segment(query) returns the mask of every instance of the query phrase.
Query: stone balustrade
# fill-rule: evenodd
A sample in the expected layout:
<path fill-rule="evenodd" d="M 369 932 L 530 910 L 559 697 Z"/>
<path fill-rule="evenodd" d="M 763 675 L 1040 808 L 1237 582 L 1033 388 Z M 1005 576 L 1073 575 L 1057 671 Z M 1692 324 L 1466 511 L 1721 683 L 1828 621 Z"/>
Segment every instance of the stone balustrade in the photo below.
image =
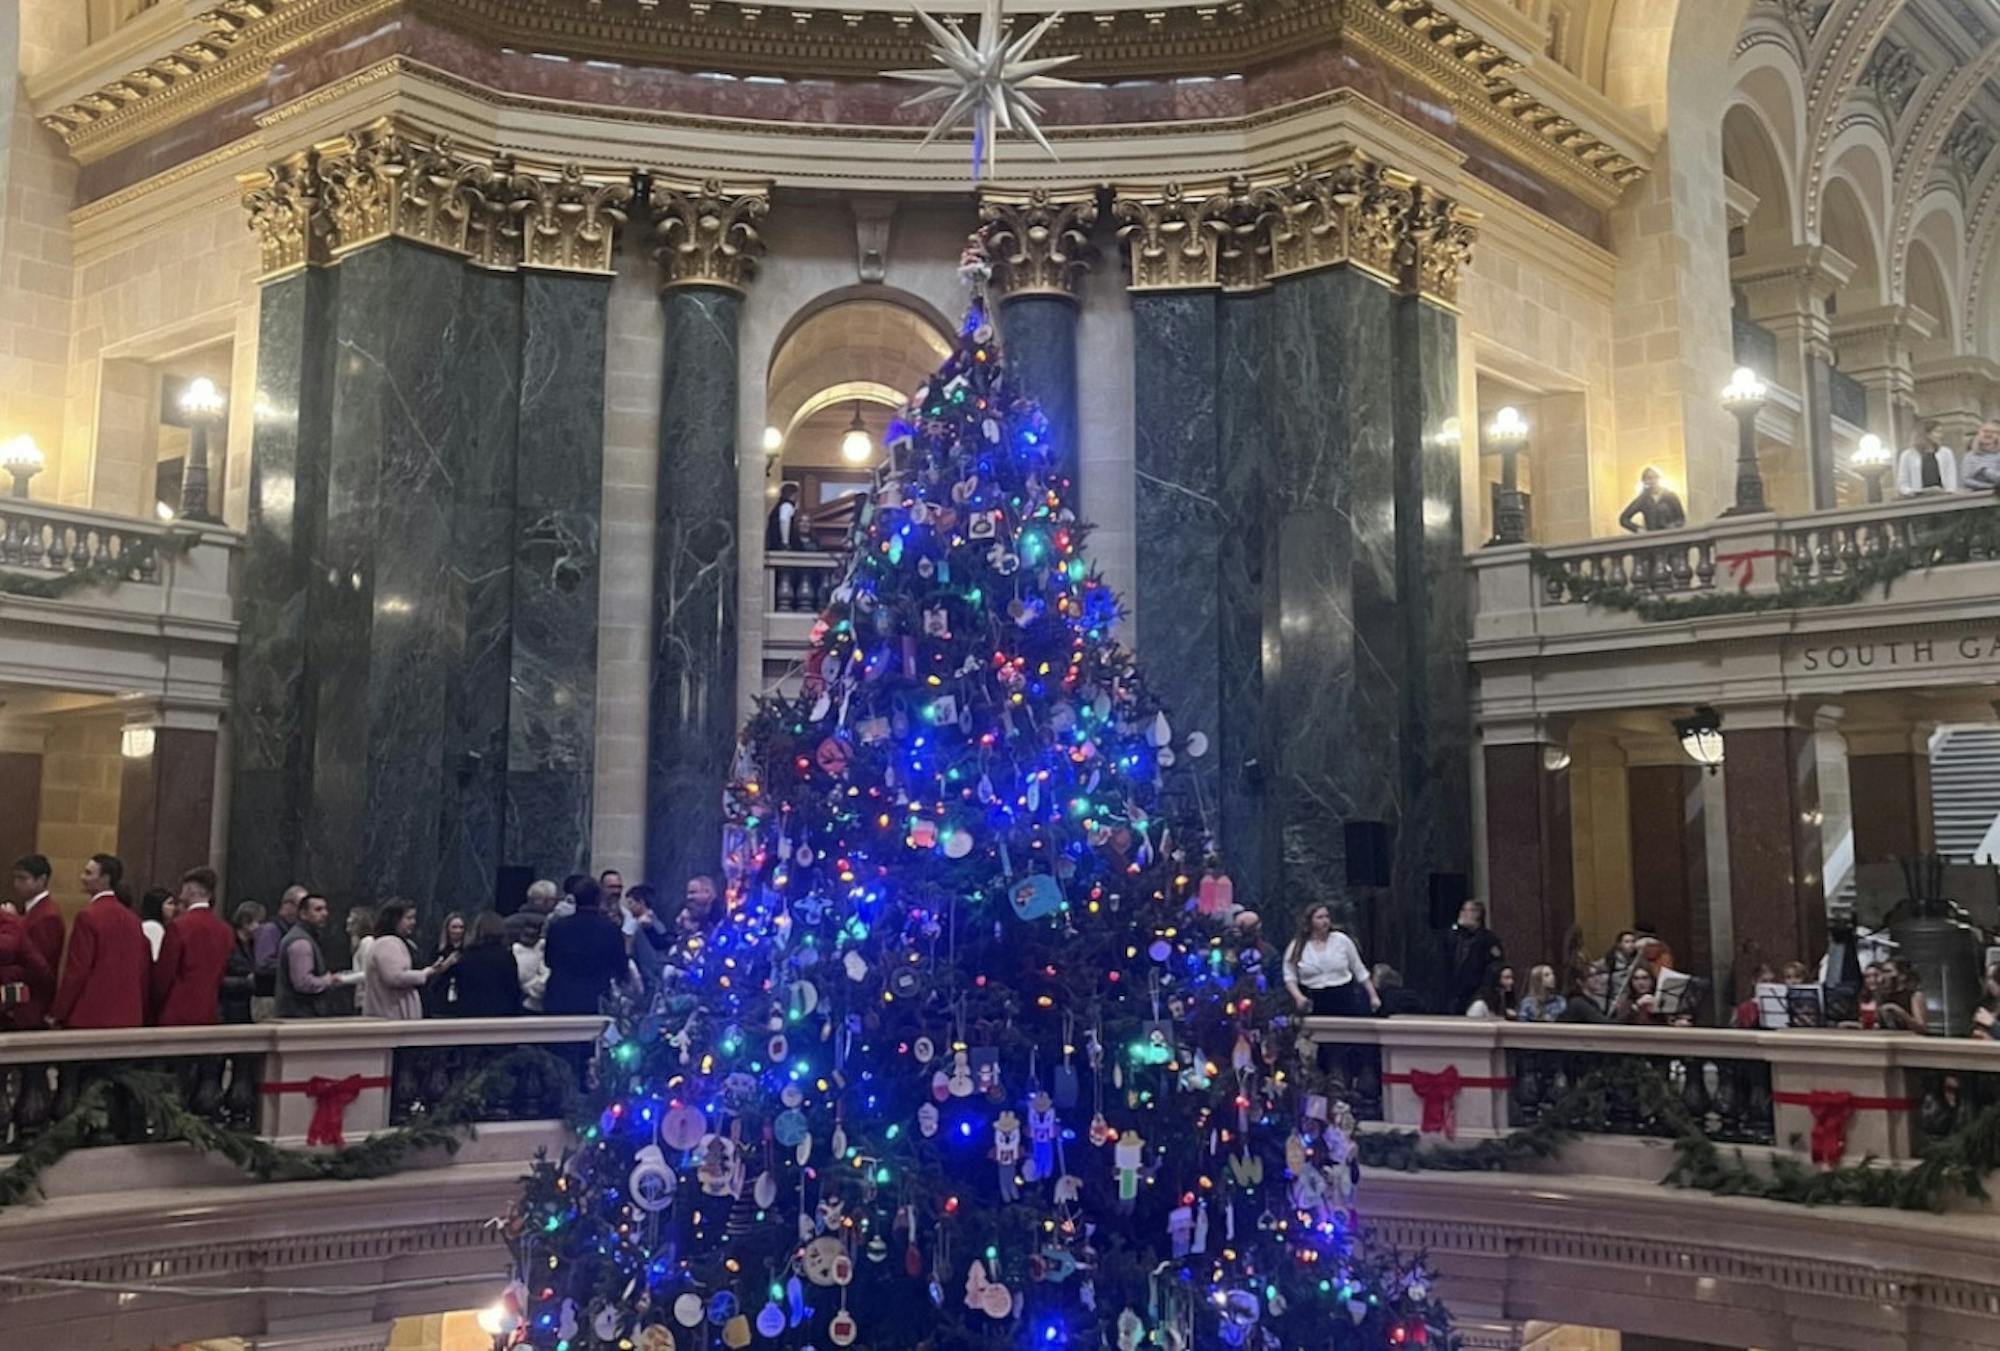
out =
<path fill-rule="evenodd" d="M 765 564 L 767 613 L 773 615 L 806 614 L 816 616 L 823 608 L 835 580 L 838 567 L 844 560 L 842 555 L 816 552 L 771 551 L 766 553 Z"/>
<path fill-rule="evenodd" d="M 1707 1137 L 1719 1143 L 1761 1146 L 1806 1157 L 1815 1119 L 1807 1099 L 1812 1093 L 1845 1092 L 1858 1104 L 1846 1127 L 1846 1163 L 1868 1158 L 1894 1163 L 1912 1160 L 1925 1142 L 1948 1133 L 1982 1106 L 2000 1099 L 2000 1051 L 1990 1042 L 1884 1032 L 1790 1030 L 1771 1032 L 1695 1028 L 1523 1023 L 1464 1018 L 1400 1017 L 1389 1019 L 1311 1018 L 1304 1025 L 1317 1042 L 1338 1047 L 1358 1116 L 1395 1128 L 1422 1129 L 1425 1105 L 1411 1078 L 1456 1069 L 1462 1085 L 1454 1103 L 1456 1135 L 1477 1140 L 1531 1124 L 1583 1076 L 1624 1060 L 1655 1068 Z M 1671 1138 L 1668 1125 L 1648 1117 L 1637 1102 L 1614 1090 L 1585 1132 L 1577 1172 L 1600 1171 L 1607 1152 L 1598 1146 L 1608 1137 Z"/>
<path fill-rule="evenodd" d="M 107 580 L 153 585 L 159 583 L 162 547 L 168 543 L 166 528 L 143 520 L 15 498 L 0 499 L 0 566 L 57 576 L 86 570 L 106 576 Z"/>
<path fill-rule="evenodd" d="M 263 1091 L 272 1086 L 357 1076 L 367 1085 L 346 1109 L 342 1126 L 349 1142 L 406 1122 L 453 1087 L 518 1046 L 588 1047 L 602 1023 L 587 1016 L 399 1021 L 362 1018 L 284 1021 L 244 1026 L 0 1034 L 0 1167 L 66 1117 L 82 1091 L 113 1067 L 159 1069 L 177 1080 L 183 1105 L 217 1126 L 249 1130 L 288 1146 L 304 1141 L 315 1107 L 305 1091 Z M 550 1120 L 560 1115 L 559 1086 L 527 1082 L 510 1098 L 487 1105 L 491 1121 Z M 110 1119 L 89 1141 L 93 1147 L 163 1143 L 159 1127 L 114 1098 Z M 89 1190 L 98 1168 L 74 1153 L 51 1177 L 52 1192 Z"/>

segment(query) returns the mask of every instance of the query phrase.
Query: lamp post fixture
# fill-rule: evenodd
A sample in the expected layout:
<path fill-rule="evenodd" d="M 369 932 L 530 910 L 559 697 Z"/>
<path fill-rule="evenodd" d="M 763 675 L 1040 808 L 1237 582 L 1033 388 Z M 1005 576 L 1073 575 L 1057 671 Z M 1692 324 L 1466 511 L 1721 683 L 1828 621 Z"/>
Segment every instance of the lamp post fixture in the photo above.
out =
<path fill-rule="evenodd" d="M 1767 399 L 1767 386 L 1749 367 L 1738 367 L 1722 393 L 1722 403 L 1738 419 L 1739 441 L 1734 505 L 1722 513 L 1726 516 L 1759 513 L 1767 510 L 1764 485 L 1758 460 L 1756 441 L 1756 419 Z"/>
<path fill-rule="evenodd" d="M 1850 458 L 1850 465 L 1862 475 L 1866 484 L 1867 500 L 1871 505 L 1883 502 L 1882 482 L 1892 463 L 1892 454 L 1880 437 L 1871 432 L 1861 436 Z"/>
<path fill-rule="evenodd" d="M 1499 447 L 1502 457 L 1502 479 L 1495 512 L 1495 529 L 1488 545 L 1512 545 L 1526 543 L 1527 527 L 1525 505 L 1518 484 L 1518 456 L 1527 444 L 1529 425 L 1516 408 L 1508 406 L 1500 408 L 1486 430 L 1487 443 Z"/>
<path fill-rule="evenodd" d="M 218 420 L 224 405 L 224 398 L 213 382 L 205 377 L 197 377 L 188 383 L 180 398 L 180 408 L 190 421 L 192 443 L 189 459 L 183 475 L 180 516 L 192 521 L 212 521 L 216 519 L 209 507 L 209 435 L 211 426 Z"/>
<path fill-rule="evenodd" d="M 5 468 L 12 476 L 12 496 L 26 500 L 30 495 L 28 482 L 45 467 L 45 456 L 31 435 L 20 434 L 0 447 L 0 468 Z"/>

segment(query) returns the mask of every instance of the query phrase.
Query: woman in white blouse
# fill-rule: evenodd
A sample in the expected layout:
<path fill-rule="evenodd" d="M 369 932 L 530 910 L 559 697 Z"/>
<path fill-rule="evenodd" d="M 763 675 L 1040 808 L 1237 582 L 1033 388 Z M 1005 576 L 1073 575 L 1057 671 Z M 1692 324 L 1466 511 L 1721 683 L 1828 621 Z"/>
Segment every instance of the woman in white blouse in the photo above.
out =
<path fill-rule="evenodd" d="M 1283 960 L 1283 978 L 1299 1010 L 1320 1016 L 1367 1016 L 1378 1010 L 1381 1002 L 1353 939 L 1334 925 L 1329 908 L 1324 903 L 1307 909 Z"/>

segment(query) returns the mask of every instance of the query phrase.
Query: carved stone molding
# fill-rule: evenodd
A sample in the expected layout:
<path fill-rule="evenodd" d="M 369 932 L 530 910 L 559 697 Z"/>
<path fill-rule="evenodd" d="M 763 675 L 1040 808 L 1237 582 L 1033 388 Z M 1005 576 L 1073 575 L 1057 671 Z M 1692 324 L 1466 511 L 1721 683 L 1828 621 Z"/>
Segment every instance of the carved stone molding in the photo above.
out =
<path fill-rule="evenodd" d="M 1187 289 L 1218 286 L 1226 290 L 1255 289 L 1281 278 L 1338 266 L 1358 267 L 1403 293 L 1455 307 L 1461 275 L 1470 261 L 1479 215 L 1436 189 L 1347 145 L 1322 160 L 1296 164 L 1281 178 L 1265 181 L 1242 179 L 1201 187 L 1170 183 L 1158 188 L 1119 188 L 1112 203 L 1120 237 L 1127 245 L 1132 290 Z"/>
<path fill-rule="evenodd" d="M 982 192 L 979 205 L 992 265 L 991 293 L 997 298 L 1013 295 L 1040 294 L 1074 298 L 1094 254 L 1088 237 L 1099 216 L 1094 192 L 1057 194 L 1039 186 L 1025 195 Z"/>
<path fill-rule="evenodd" d="M 323 260 L 325 219 L 320 209 L 319 181 L 311 151 L 302 151 L 273 163 L 261 172 L 239 176 L 243 200 L 253 231 L 260 237 L 263 272 L 267 277 L 289 272 Z"/>
<path fill-rule="evenodd" d="M 266 275 L 331 262 L 383 238 L 402 238 L 463 256 L 476 265 L 503 271 L 521 267 L 605 275 L 612 270 L 617 233 L 634 192 L 625 178 L 591 177 L 581 165 L 527 166 L 512 156 L 471 150 L 396 119 L 382 118 L 281 160 L 261 172 L 238 176 L 250 222 L 262 241 Z"/>
<path fill-rule="evenodd" d="M 662 271 L 662 289 L 678 286 L 715 286 L 744 291 L 754 278 L 765 247 L 758 225 L 769 211 L 769 186 L 728 187 L 713 178 L 697 184 L 655 183 L 649 199 L 653 217 L 654 255 Z"/>
<path fill-rule="evenodd" d="M 1410 219 L 1408 260 L 1401 281 L 1405 289 L 1447 306 L 1456 307 L 1462 271 L 1470 264 L 1480 214 L 1427 187 L 1420 184 Z"/>
<path fill-rule="evenodd" d="M 1222 285 L 1221 264 L 1225 243 L 1231 236 L 1232 211 L 1242 200 L 1226 192 L 1190 193 L 1179 183 L 1170 183 L 1153 196 L 1117 193 L 1111 205 L 1119 239 L 1125 243 L 1132 291 L 1173 290 L 1214 288 Z"/>

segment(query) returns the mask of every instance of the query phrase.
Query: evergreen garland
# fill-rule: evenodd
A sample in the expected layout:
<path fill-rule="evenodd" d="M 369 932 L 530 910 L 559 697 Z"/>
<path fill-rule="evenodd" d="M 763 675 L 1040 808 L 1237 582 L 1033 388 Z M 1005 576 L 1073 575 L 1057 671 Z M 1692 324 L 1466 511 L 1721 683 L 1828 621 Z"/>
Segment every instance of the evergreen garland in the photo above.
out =
<path fill-rule="evenodd" d="M 33 1141 L 0 1174 L 0 1211 L 38 1193 L 45 1170 L 107 1128 L 114 1095 L 122 1095 L 141 1111 L 160 1142 L 185 1142 L 204 1154 L 218 1155 L 260 1182 L 372 1179 L 396 1172 L 412 1154 L 439 1149 L 455 1154 L 492 1099 L 510 1096 L 524 1077 L 561 1084 L 563 1105 L 558 1115 L 567 1121 L 573 1114 L 575 1088 L 568 1066 L 542 1047 L 525 1045 L 452 1087 L 434 1109 L 406 1125 L 330 1152 L 282 1147 L 252 1132 L 219 1126 L 185 1107 L 173 1074 L 161 1070 L 133 1068 L 113 1072 L 82 1089 L 72 1110 Z"/>
<path fill-rule="evenodd" d="M 0 596 L 18 596 L 37 599 L 58 599 L 85 588 L 113 588 L 134 578 L 149 556 L 158 561 L 162 552 L 160 544 L 150 541 L 133 541 L 129 548 L 115 556 L 107 552 L 92 561 L 70 570 L 53 574 L 11 571 L 0 566 Z M 193 533 L 174 532 L 162 540 L 167 549 L 183 555 L 191 549 L 196 537 Z"/>
<path fill-rule="evenodd" d="M 1941 563 L 2000 554 L 2000 503 L 1986 509 L 1960 513 L 1913 551 L 1900 545 L 1850 560 L 1840 576 L 1799 581 L 1781 579 L 1777 591 L 1753 593 L 1720 589 L 1687 596 L 1661 594 L 1649 588 L 1582 575 L 1571 571 L 1540 548 L 1530 554 L 1531 569 L 1540 584 L 1559 585 L 1574 603 L 1637 614 L 1642 621 L 1655 622 L 1855 604 L 1878 586 L 1886 596 L 1896 580 L 1918 567 L 1927 571 Z"/>
<path fill-rule="evenodd" d="M 1672 1136 L 1675 1159 L 1661 1185 L 1808 1206 L 1832 1204 L 1940 1212 L 1953 1197 L 1985 1198 L 1984 1177 L 2000 1167 L 2000 1105 L 1986 1107 L 1955 1132 L 1927 1147 L 1913 1167 L 1897 1168 L 1871 1160 L 1823 1171 L 1783 1154 L 1772 1155 L 1768 1174 L 1750 1166 L 1740 1149 L 1727 1152 L 1706 1137 L 1659 1070 L 1641 1060 L 1623 1060 L 1578 1078 L 1534 1123 L 1501 1136 L 1459 1146 L 1431 1146 L 1413 1131 L 1373 1132 L 1360 1136 L 1360 1156 L 1364 1165 L 1401 1171 L 1508 1171 L 1555 1157 L 1565 1145 L 1603 1119 L 1612 1096 L 1619 1095 L 1637 1103 L 1639 1119 L 1656 1125 Z"/>

